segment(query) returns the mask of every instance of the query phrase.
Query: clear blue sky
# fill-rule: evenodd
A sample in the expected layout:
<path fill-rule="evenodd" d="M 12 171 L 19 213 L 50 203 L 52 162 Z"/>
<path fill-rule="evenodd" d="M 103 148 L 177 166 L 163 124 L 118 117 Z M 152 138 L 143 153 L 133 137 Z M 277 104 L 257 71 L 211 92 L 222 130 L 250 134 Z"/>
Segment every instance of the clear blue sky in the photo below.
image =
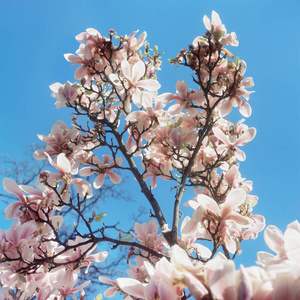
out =
<path fill-rule="evenodd" d="M 75 53 L 79 45 L 73 37 L 91 26 L 106 36 L 109 29 L 114 28 L 118 34 L 128 34 L 137 29 L 148 32 L 148 40 L 152 46 L 158 45 L 160 51 L 164 51 L 162 70 L 157 76 L 162 86 L 160 92 L 175 92 L 176 79 L 190 80 L 189 75 L 169 65 L 167 59 L 175 56 L 181 48 L 186 48 L 196 36 L 203 34 L 205 30 L 202 19 L 205 14 L 210 16 L 212 10 L 217 11 L 229 32 L 236 31 L 240 44 L 238 48 L 231 48 L 235 54 L 246 61 L 248 66 L 246 76 L 253 76 L 255 93 L 251 95 L 250 102 L 253 112 L 252 116 L 246 121 L 247 125 L 256 127 L 258 132 L 256 138 L 244 148 L 248 159 L 241 166 L 242 176 L 254 182 L 253 194 L 260 198 L 254 212 L 265 215 L 267 224 L 274 224 L 284 231 L 287 224 L 300 217 L 299 135 L 300 99 L 300 68 L 299 53 L 300 4 L 299 0 L 260 0 L 168 1 L 116 0 L 112 1 L 90 0 L 83 1 L 71 0 L 48 0 L 8 1 L 0 0 L 1 72 L 0 76 L 2 84 L 0 118 L 1 153 L 10 155 L 14 158 L 22 157 L 27 146 L 38 141 L 36 134 L 48 134 L 56 120 L 63 120 L 70 124 L 71 118 L 68 111 L 55 109 L 54 100 L 50 95 L 49 85 L 55 82 L 73 81 L 74 68 L 64 59 L 63 53 Z M 257 241 L 244 242 L 244 252 L 237 261 L 247 266 L 255 263 L 255 253 L 259 250 L 265 249 L 262 233 Z"/>

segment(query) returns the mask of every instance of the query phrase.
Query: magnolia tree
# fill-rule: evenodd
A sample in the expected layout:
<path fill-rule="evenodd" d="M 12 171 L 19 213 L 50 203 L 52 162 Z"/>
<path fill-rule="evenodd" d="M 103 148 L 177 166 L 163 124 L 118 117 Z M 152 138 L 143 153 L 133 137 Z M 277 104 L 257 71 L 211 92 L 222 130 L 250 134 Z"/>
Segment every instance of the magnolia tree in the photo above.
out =
<path fill-rule="evenodd" d="M 128 278 L 107 278 L 100 275 L 99 280 L 109 286 L 104 293 L 104 297 L 114 297 L 118 292 L 126 299 L 260 299 L 300 299 L 300 293 L 300 228 L 298 221 L 289 224 L 284 234 L 274 226 L 267 226 L 264 235 L 266 243 L 275 254 L 257 252 L 259 266 L 235 268 L 233 258 L 241 252 L 241 241 L 256 238 L 265 225 L 264 217 L 252 213 L 258 197 L 251 195 L 252 182 L 243 179 L 239 171 L 239 163 L 247 158 L 241 148 L 255 137 L 256 129 L 244 125 L 244 118 L 234 124 L 226 118 L 236 106 L 243 117 L 251 116 L 251 108 L 248 102 L 251 93 L 248 89 L 254 85 L 251 77 L 245 77 L 246 63 L 227 50 L 227 46 L 238 46 L 236 34 L 227 32 L 217 13 L 213 11 L 211 20 L 204 16 L 205 35 L 196 37 L 187 50 L 181 50 L 170 63 L 188 68 L 192 72 L 193 90 L 182 79 L 176 82 L 176 93 L 158 94 L 160 86 L 156 76 L 161 64 L 157 48 L 150 50 L 145 31 L 136 38 L 137 31 L 127 36 L 117 36 L 113 29 L 106 38 L 93 28 L 75 37 L 80 44 L 76 54 L 66 54 L 65 59 L 78 67 L 75 72 L 76 83 L 56 83 L 50 86 L 58 108 L 65 106 L 73 111 L 73 124 L 70 128 L 63 121 L 57 121 L 48 136 L 38 135 L 46 144 L 45 149 L 37 150 L 33 156 L 38 160 L 48 160 L 54 169 L 40 172 L 34 187 L 19 184 L 5 177 L 3 184 L 6 191 L 18 199 L 6 207 L 6 220 L 14 220 L 9 230 L 0 230 L 0 280 L 2 288 L 2 299 L 65 299 L 69 296 L 91 299 L 91 295 L 85 294 L 85 288 L 90 282 L 78 283 L 78 275 L 83 268 L 88 273 L 90 264 L 103 262 L 110 253 L 97 250 L 109 241 L 112 250 L 124 245 L 128 247 Z M 103 222 L 104 212 L 84 213 L 84 207 L 96 190 L 101 188 L 106 180 L 118 185 L 121 180 L 118 170 L 131 173 L 140 187 L 141 195 L 151 206 L 150 222 L 141 224 L 136 223 L 130 235 L 109 236 Z M 172 222 L 168 223 L 160 205 L 162 200 L 154 196 L 152 190 L 165 180 L 173 187 L 168 200 L 173 209 Z M 74 228 L 76 236 L 62 239 L 59 234 L 64 219 L 58 212 L 67 209 L 78 215 Z M 190 216 L 184 216 L 181 211 L 182 205 L 189 206 Z M 187 189 L 195 192 L 192 199 L 183 199 Z M 70 193 L 72 185 L 76 190 L 75 197 Z M 86 179 L 93 177 L 92 185 Z"/>

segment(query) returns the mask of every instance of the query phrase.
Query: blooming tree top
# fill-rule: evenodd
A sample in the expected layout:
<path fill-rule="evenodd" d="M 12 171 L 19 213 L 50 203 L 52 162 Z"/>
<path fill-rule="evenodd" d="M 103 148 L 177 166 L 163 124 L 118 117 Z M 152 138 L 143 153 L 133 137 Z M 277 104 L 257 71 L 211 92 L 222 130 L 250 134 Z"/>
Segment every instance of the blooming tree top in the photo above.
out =
<path fill-rule="evenodd" d="M 252 195 L 252 182 L 241 177 L 238 166 L 247 158 L 242 148 L 256 136 L 256 129 L 245 124 L 243 118 L 235 123 L 228 119 L 232 110 L 236 106 L 243 117 L 251 117 L 251 108 L 248 102 L 254 84 L 252 78 L 245 76 L 246 63 L 227 50 L 228 46 L 239 46 L 235 32 L 229 34 L 215 11 L 210 19 L 204 16 L 205 35 L 196 37 L 186 50 L 181 50 L 169 63 L 191 69 L 194 88 L 180 79 L 175 83 L 176 93 L 159 94 L 160 84 L 156 77 L 161 65 L 161 57 L 157 47 L 152 51 L 146 40 L 147 34 L 134 32 L 127 36 L 117 36 L 115 30 L 110 30 L 107 38 L 91 27 L 75 37 L 80 44 L 76 54 L 65 54 L 65 58 L 77 68 L 74 75 L 76 82 L 56 83 L 50 85 L 57 109 L 65 106 L 73 111 L 73 123 L 71 127 L 57 120 L 48 136 L 38 135 L 46 144 L 45 149 L 37 150 L 33 156 L 38 160 L 47 160 L 53 168 L 39 173 L 35 187 L 20 185 L 6 177 L 2 183 L 7 192 L 16 196 L 17 200 L 6 207 L 6 219 L 14 219 L 14 223 L 8 231 L 1 230 L 0 264 L 0 280 L 5 299 L 11 299 L 13 292 L 21 299 L 65 299 L 80 292 L 80 299 L 91 298 L 83 291 L 90 282 L 77 283 L 80 270 L 89 271 L 90 264 L 104 261 L 110 253 L 105 251 L 95 252 L 96 246 L 100 249 L 103 242 L 110 242 L 113 250 L 122 245 L 128 247 L 129 278 L 112 279 L 99 275 L 99 281 L 111 285 L 103 295 L 113 297 L 118 291 L 127 299 L 186 299 L 190 297 L 197 299 L 270 299 L 287 291 L 295 299 L 300 296 L 296 283 L 300 276 L 299 244 L 293 240 L 300 234 L 299 222 L 290 223 L 285 235 L 272 225 L 265 232 L 266 242 L 277 255 L 258 253 L 258 263 L 263 267 L 241 268 L 236 271 L 232 259 L 241 252 L 241 245 L 244 240 L 255 239 L 265 225 L 264 217 L 253 213 L 258 197 Z M 124 237 L 120 231 L 116 237 L 110 237 L 102 220 L 106 213 L 96 211 L 87 216 L 83 208 L 93 196 L 94 189 L 101 189 L 106 180 L 118 185 L 127 171 L 134 175 L 143 197 L 151 206 L 151 220 L 147 223 L 135 223 L 134 230 Z M 164 180 L 173 185 L 170 202 L 173 212 L 172 223 L 168 223 L 160 204 L 161 200 L 153 195 L 152 190 Z M 60 228 L 64 221 L 59 212 L 68 208 L 78 216 L 72 235 L 64 241 L 60 235 Z M 194 191 L 194 197 L 183 202 L 184 194 L 189 189 Z M 190 206 L 190 216 L 182 216 L 181 205 Z M 212 247 L 204 247 L 202 240 L 210 241 Z"/>

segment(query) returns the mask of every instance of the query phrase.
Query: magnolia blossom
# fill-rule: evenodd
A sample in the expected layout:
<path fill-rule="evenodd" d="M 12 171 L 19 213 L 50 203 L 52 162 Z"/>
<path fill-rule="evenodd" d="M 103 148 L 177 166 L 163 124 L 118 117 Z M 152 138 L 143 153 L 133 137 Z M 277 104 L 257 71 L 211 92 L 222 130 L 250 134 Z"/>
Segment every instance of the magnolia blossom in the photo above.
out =
<path fill-rule="evenodd" d="M 140 224 L 136 222 L 134 228 L 134 229 L 136 233 L 131 232 L 131 233 L 141 244 L 146 246 L 150 249 L 152 249 L 156 251 L 161 252 L 163 247 L 162 243 L 163 241 L 163 237 L 159 234 L 158 233 L 158 227 L 156 221 L 152 219 L 147 223 L 143 223 L 141 226 Z"/>
<path fill-rule="evenodd" d="M 238 160 L 243 161 L 247 158 L 244 152 L 238 148 L 236 147 L 238 146 L 242 146 L 246 144 L 254 138 L 256 134 L 256 129 L 252 127 L 244 131 L 238 138 L 235 136 L 226 136 L 223 131 L 219 128 L 214 126 L 213 131 L 214 135 L 224 144 L 218 145 L 217 150 L 220 154 L 221 153 L 226 149 L 235 151 L 235 154 Z"/>
<path fill-rule="evenodd" d="M 141 79 L 145 74 L 146 69 L 144 61 L 139 61 L 132 65 L 126 60 L 122 60 L 121 67 L 122 74 L 125 80 L 123 84 L 128 88 L 133 88 L 132 98 L 135 104 L 139 107 L 141 107 L 140 96 L 140 92 L 139 88 L 145 89 L 151 92 L 156 91 L 160 88 L 160 84 L 156 80 L 150 79 Z M 121 78 L 115 74 L 110 74 L 110 79 L 117 87 L 122 87 L 122 76 Z"/>
<path fill-rule="evenodd" d="M 188 201 L 188 205 L 192 207 L 195 210 L 191 219 L 186 226 L 184 233 L 192 235 L 195 230 L 199 230 L 198 227 L 199 221 L 202 226 L 208 230 L 210 234 L 215 233 L 218 227 L 220 236 L 229 251 L 233 253 L 236 251 L 236 244 L 233 239 L 235 234 L 230 232 L 230 226 L 232 223 L 244 228 L 250 227 L 253 222 L 250 218 L 239 214 L 237 210 L 239 206 L 243 204 L 246 198 L 246 192 L 242 189 L 236 189 L 230 191 L 226 198 L 225 202 L 223 204 L 219 205 L 211 198 L 206 195 L 201 194 L 197 196 L 196 200 Z"/>
<path fill-rule="evenodd" d="M 45 153 L 48 157 L 49 162 L 59 173 L 48 172 L 45 179 L 50 185 L 54 187 L 58 181 L 62 181 L 63 183 L 60 189 L 61 194 L 63 200 L 68 202 L 69 198 L 69 192 L 71 183 L 75 186 L 76 190 L 81 197 L 91 198 L 93 193 L 90 183 L 85 180 L 81 178 L 72 178 L 71 171 L 71 165 L 69 161 L 66 157 L 64 153 L 59 154 L 56 159 L 56 162 L 53 161 L 47 153 Z M 43 182 L 44 179 L 40 177 Z"/>
<path fill-rule="evenodd" d="M 226 35 L 227 29 L 226 31 L 225 25 L 223 25 L 219 16 L 215 11 L 212 11 L 212 15 L 211 20 L 205 15 L 203 19 L 203 22 L 207 30 L 211 31 L 212 32 L 222 32 L 222 37 L 225 33 Z"/>
<path fill-rule="evenodd" d="M 116 158 L 113 162 L 110 163 L 110 162 L 112 158 L 110 155 L 103 155 L 103 164 L 98 157 L 94 156 L 92 159 L 93 163 L 96 166 L 92 167 L 86 167 L 82 168 L 79 172 L 81 176 L 89 176 L 97 172 L 97 176 L 94 181 L 93 185 L 96 189 L 101 188 L 104 182 L 105 177 L 107 174 L 112 182 L 112 183 L 116 184 L 120 183 L 121 179 L 120 175 L 117 174 L 111 171 L 111 170 L 115 169 L 116 166 L 121 166 L 122 162 L 122 158 L 120 157 Z"/>
<path fill-rule="evenodd" d="M 69 129 L 65 122 L 61 121 L 57 121 L 52 127 L 51 132 L 48 136 L 42 135 L 38 135 L 38 138 L 47 144 L 46 149 L 36 150 L 34 153 L 34 158 L 38 160 L 48 159 L 47 153 L 50 156 L 56 156 L 63 152 L 69 155 L 72 153 L 72 149 L 75 145 L 71 143 L 79 136 L 79 131 L 73 127 Z"/>
<path fill-rule="evenodd" d="M 63 85 L 59 83 L 55 83 L 51 85 L 50 84 L 50 88 L 53 92 L 51 95 L 52 97 L 57 98 L 56 107 L 56 108 L 60 108 L 66 105 L 66 103 L 73 103 L 75 99 L 76 99 L 78 94 L 76 88 L 75 88 L 71 85 L 72 84 L 68 82 Z"/>
<path fill-rule="evenodd" d="M 176 100 L 177 102 L 171 106 L 169 107 L 168 112 L 172 115 L 176 115 L 182 111 L 182 109 L 184 109 L 193 114 L 197 112 L 197 109 L 192 109 L 191 107 L 195 102 L 197 106 L 201 106 L 205 100 L 205 99 L 204 95 L 202 91 L 195 92 L 190 92 L 187 90 L 188 86 L 188 84 L 181 80 L 177 80 L 176 84 L 176 88 L 178 95 L 169 94 L 165 95 L 166 97 L 165 101 L 171 102 L 172 100 Z"/>

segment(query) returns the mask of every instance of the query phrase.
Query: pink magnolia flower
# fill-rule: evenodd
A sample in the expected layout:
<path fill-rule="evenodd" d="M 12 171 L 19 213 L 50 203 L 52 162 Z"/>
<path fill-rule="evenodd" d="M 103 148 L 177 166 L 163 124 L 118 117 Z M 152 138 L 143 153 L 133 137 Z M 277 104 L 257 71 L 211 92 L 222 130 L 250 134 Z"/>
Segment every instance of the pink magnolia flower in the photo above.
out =
<path fill-rule="evenodd" d="M 5 231 L 0 230 L 0 233 L 3 239 L 1 242 L 1 251 L 6 253 L 7 257 L 13 258 L 17 258 L 21 256 L 24 262 L 27 261 L 32 261 L 34 257 L 32 246 L 37 244 L 38 237 L 39 236 L 35 235 L 37 228 L 35 221 L 29 221 L 25 223 L 21 224 L 19 220 L 15 219 L 15 220 L 9 229 Z"/>
<path fill-rule="evenodd" d="M 86 78 L 88 84 L 91 83 L 93 76 L 95 76 L 97 72 L 102 72 L 106 65 L 106 62 L 104 58 L 100 56 L 100 58 L 97 54 L 95 58 L 95 52 L 96 46 L 94 42 L 89 42 L 86 44 L 81 43 L 79 48 L 76 52 L 76 55 L 69 53 L 65 54 L 64 56 L 66 60 L 72 63 L 72 65 L 76 65 L 80 64 L 81 66 L 76 69 L 74 76 L 75 80 L 80 80 Z M 100 39 L 102 45 L 105 40 Z M 91 34 L 87 39 L 91 40 Z"/>
<path fill-rule="evenodd" d="M 138 39 L 134 36 L 138 33 L 138 30 L 129 35 L 127 42 L 124 42 L 124 50 L 127 52 L 129 50 L 133 52 L 135 52 L 140 48 L 142 47 L 144 43 L 147 36 L 147 34 L 146 32 L 142 32 Z"/>
<path fill-rule="evenodd" d="M 224 242 L 229 252 L 234 253 L 236 250 L 236 244 L 233 239 L 236 233 L 235 231 L 233 237 L 229 228 L 232 223 L 244 228 L 248 228 L 253 222 L 250 217 L 242 216 L 238 211 L 238 207 L 244 203 L 246 198 L 246 193 L 243 189 L 239 188 L 229 192 L 224 203 L 218 205 L 215 200 L 204 194 L 197 195 L 196 201 L 188 201 L 188 204 L 195 210 L 191 219 L 186 226 L 185 234 L 193 234 L 198 227 L 198 222 L 200 222 L 204 228 L 209 228 L 210 232 L 216 232 L 218 230 L 220 236 Z"/>
<path fill-rule="evenodd" d="M 56 290 L 57 291 L 52 294 L 55 295 L 57 300 L 62 300 L 66 299 L 67 296 L 73 296 L 75 300 L 76 299 L 75 294 L 81 290 L 85 287 L 90 283 L 90 280 L 85 282 L 79 286 L 78 287 L 74 287 L 76 284 L 78 280 L 78 275 L 73 272 L 69 270 L 60 270 L 58 274 L 57 275 L 56 280 L 57 280 L 54 285 Z"/>
<path fill-rule="evenodd" d="M 178 101 L 176 103 L 169 107 L 168 112 L 172 115 L 176 115 L 182 111 L 182 109 L 184 109 L 191 113 L 193 109 L 195 111 L 191 114 L 195 114 L 198 110 L 196 109 L 191 108 L 191 107 L 195 102 L 197 106 L 201 106 L 204 103 L 205 99 L 204 95 L 202 91 L 195 92 L 193 93 L 188 91 L 188 84 L 181 80 L 177 80 L 176 85 L 176 89 L 179 95 L 175 94 L 176 95 L 170 94 L 168 95 L 166 99 L 169 102 L 173 100 L 174 100 Z"/>
<path fill-rule="evenodd" d="M 63 85 L 59 83 L 55 83 L 51 85 L 50 84 L 50 88 L 53 92 L 51 95 L 52 97 L 57 98 L 56 107 L 57 109 L 62 107 L 66 105 L 66 103 L 68 103 L 72 104 L 77 97 L 77 90 L 72 86 L 70 82 L 68 82 Z"/>
<path fill-rule="evenodd" d="M 160 116 L 156 113 L 160 111 L 155 108 L 153 110 L 153 103 L 152 98 L 150 94 L 145 92 L 141 92 L 140 99 L 141 97 L 141 105 L 144 107 L 145 111 L 141 110 L 132 112 L 126 117 L 126 121 L 133 122 L 137 122 L 137 128 L 140 133 L 144 133 L 142 132 L 150 129 L 154 130 L 156 126 L 157 127 L 159 123 L 158 118 Z"/>
<path fill-rule="evenodd" d="M 82 168 L 79 172 L 81 176 L 89 176 L 97 172 L 97 176 L 93 182 L 93 186 L 97 189 L 101 188 L 104 183 L 105 176 L 108 175 L 112 183 L 116 184 L 120 183 L 121 179 L 121 177 L 117 174 L 111 171 L 122 164 L 122 157 L 115 158 L 115 160 L 110 163 L 111 159 L 113 158 L 109 155 L 103 155 L 103 162 L 101 162 L 99 158 L 97 156 L 93 156 L 92 161 L 93 165 L 95 166 L 86 167 Z"/>
<path fill-rule="evenodd" d="M 244 78 L 241 82 L 241 86 L 238 88 L 234 90 L 234 94 L 231 95 L 229 99 L 225 99 L 227 100 L 220 106 L 220 115 L 223 117 L 227 115 L 231 112 L 233 106 L 234 107 L 239 107 L 239 112 L 243 115 L 241 116 L 247 117 L 251 116 L 252 111 L 250 106 L 248 102 L 247 102 L 242 98 L 244 98 L 249 101 L 250 95 L 254 92 L 252 91 L 248 91 L 244 88 L 250 88 L 254 86 L 254 84 L 253 80 L 250 76 L 249 78 Z"/>
<path fill-rule="evenodd" d="M 134 297 L 143 299 L 150 300 L 157 298 L 163 300 L 167 300 L 171 299 L 178 300 L 181 298 L 181 288 L 177 287 L 172 284 L 172 274 L 174 270 L 174 266 L 166 258 L 162 258 L 156 263 L 155 268 L 147 261 L 144 261 L 144 265 L 147 271 L 148 275 L 147 283 L 142 283 L 142 282 L 132 278 L 119 278 L 116 280 L 119 287 L 126 293 Z"/>
<path fill-rule="evenodd" d="M 246 157 L 245 153 L 236 146 L 242 146 L 246 144 L 251 141 L 255 137 L 256 133 L 256 129 L 252 127 L 253 128 L 249 128 L 242 133 L 238 138 L 235 136 L 229 135 L 231 136 L 226 136 L 223 131 L 219 128 L 214 126 L 212 130 L 214 134 L 222 143 L 223 144 L 218 145 L 217 148 L 218 153 L 222 153 L 225 150 L 231 150 L 235 151 L 236 158 L 241 161 L 245 161 Z"/>
<path fill-rule="evenodd" d="M 69 129 L 65 122 L 61 121 L 57 121 L 52 127 L 51 132 L 48 136 L 42 135 L 38 135 L 39 139 L 46 143 L 46 149 L 36 150 L 34 153 L 34 158 L 38 160 L 48 159 L 46 152 L 50 156 L 55 156 L 63 152 L 69 155 L 73 152 L 74 143 L 72 143 L 79 135 L 79 131 L 73 127 Z"/>
<path fill-rule="evenodd" d="M 49 162 L 59 173 L 48 172 L 48 178 L 45 180 L 54 188 L 58 182 L 62 181 L 63 183 L 60 189 L 61 195 L 64 201 L 69 201 L 69 195 L 70 185 L 73 184 L 80 197 L 86 197 L 87 199 L 92 197 L 93 193 L 92 187 L 89 182 L 81 178 L 72 178 L 71 171 L 71 165 L 69 161 L 66 157 L 64 153 L 59 154 L 56 159 L 56 163 L 52 160 L 48 153 L 44 152 L 48 157 Z"/>
<path fill-rule="evenodd" d="M 109 298 L 114 297 L 117 292 L 121 290 L 120 289 L 116 281 L 106 277 L 100 276 L 97 278 L 103 283 L 108 285 L 112 285 L 112 286 L 107 288 L 103 294 L 105 298 L 106 297 Z"/>
<path fill-rule="evenodd" d="M 215 11 L 212 11 L 211 20 L 205 15 L 203 19 L 204 24 L 207 30 L 214 33 L 220 33 L 221 37 L 225 34 L 226 34 L 227 30 L 226 31 L 225 25 L 223 25 L 219 16 Z"/>
<path fill-rule="evenodd" d="M 185 288 L 188 288 L 192 295 L 198 300 L 202 299 L 204 296 L 208 294 L 208 291 L 204 284 L 200 280 L 202 276 L 203 272 L 203 265 L 200 263 L 194 265 L 191 261 L 186 252 L 177 245 L 174 245 L 170 251 L 171 263 L 174 267 L 174 271 L 172 273 L 172 283 Z"/>
<path fill-rule="evenodd" d="M 197 132 L 194 130 L 186 132 L 182 127 L 178 127 L 176 128 L 172 128 L 171 133 L 168 140 L 169 145 L 174 147 L 178 149 L 182 148 L 186 148 L 187 145 L 191 144 L 196 140 L 197 136 Z"/>
<path fill-rule="evenodd" d="M 151 92 L 156 91 L 160 88 L 160 84 L 156 80 L 150 79 L 140 80 L 144 76 L 146 70 L 145 63 L 141 60 L 137 62 L 132 66 L 127 60 L 122 60 L 121 66 L 122 74 L 125 80 L 126 86 L 128 88 L 135 88 L 132 95 L 132 99 L 139 108 L 141 106 L 140 99 L 140 90 L 137 88 L 141 88 Z M 119 78 L 116 74 L 110 74 L 110 79 L 117 87 L 122 87 L 122 84 Z"/>
<path fill-rule="evenodd" d="M 266 243 L 271 250 L 276 253 L 276 256 L 270 253 L 264 252 L 262 251 L 257 253 L 257 257 L 258 259 L 257 263 L 263 266 L 269 266 L 283 264 L 292 264 L 299 267 L 300 265 L 300 225 L 298 221 L 295 221 L 288 225 L 284 235 L 276 226 L 270 225 L 267 227 L 264 233 L 264 238 Z"/>
<path fill-rule="evenodd" d="M 169 176 L 172 169 L 172 164 L 170 160 L 161 159 L 156 159 L 152 158 L 154 159 L 145 160 L 143 164 L 143 168 L 148 172 L 142 176 L 145 180 L 152 177 L 150 185 L 151 189 L 154 189 L 157 185 L 157 178 L 159 177 L 165 180 L 170 180 L 170 177 L 167 177 Z"/>
<path fill-rule="evenodd" d="M 165 239 L 159 234 L 158 233 L 158 226 L 155 220 L 151 219 L 148 223 L 143 223 L 141 226 L 139 223 L 135 222 L 134 229 L 136 233 L 131 232 L 132 237 L 133 236 L 143 245 L 160 253 L 163 249 L 162 241 Z"/>
<path fill-rule="evenodd" d="M 196 243 L 197 239 L 197 235 L 198 227 L 191 235 L 188 229 L 186 231 L 186 226 L 189 226 L 190 217 L 186 216 L 181 225 L 181 236 L 178 240 L 178 245 L 188 253 L 192 253 L 192 251 L 195 251 L 197 255 L 204 259 L 208 259 L 210 258 L 212 254 L 210 250 L 206 247 L 199 243 Z"/>
<path fill-rule="evenodd" d="M 233 46 L 237 46 L 239 45 L 239 41 L 238 40 L 235 32 L 231 32 L 229 35 L 229 33 L 224 36 L 221 40 L 221 44 L 224 46 L 230 45 Z"/>
<path fill-rule="evenodd" d="M 86 243 L 82 237 L 77 236 L 75 240 L 69 240 L 68 245 L 72 247 L 71 249 L 67 251 L 62 255 L 57 256 L 54 260 L 57 263 L 64 263 L 61 268 L 67 267 L 68 270 L 77 271 L 79 272 L 80 268 L 86 267 L 85 273 L 88 273 L 88 270 L 92 262 L 102 262 L 107 258 L 108 254 L 105 250 L 97 253 L 92 252 L 96 249 L 96 245 L 93 246 L 92 243 Z M 60 249 L 58 247 L 57 252 L 59 253 Z M 79 263 L 77 259 L 81 258 Z M 77 246 L 73 248 L 72 246 Z"/>
<path fill-rule="evenodd" d="M 37 219 L 38 216 L 40 217 L 43 218 L 46 211 L 48 207 L 52 205 L 53 199 L 53 195 L 54 191 L 46 186 L 41 186 L 44 190 L 44 192 L 40 190 L 33 188 L 29 186 L 21 185 L 22 186 L 17 185 L 15 181 L 4 177 L 3 182 L 3 186 L 6 191 L 16 196 L 20 201 L 16 201 L 8 205 L 5 210 L 5 218 L 8 220 L 19 217 L 24 220 L 28 220 Z M 45 211 L 38 211 L 39 215 L 34 212 L 41 208 Z M 24 192 L 28 193 L 30 195 L 24 195 Z"/>

